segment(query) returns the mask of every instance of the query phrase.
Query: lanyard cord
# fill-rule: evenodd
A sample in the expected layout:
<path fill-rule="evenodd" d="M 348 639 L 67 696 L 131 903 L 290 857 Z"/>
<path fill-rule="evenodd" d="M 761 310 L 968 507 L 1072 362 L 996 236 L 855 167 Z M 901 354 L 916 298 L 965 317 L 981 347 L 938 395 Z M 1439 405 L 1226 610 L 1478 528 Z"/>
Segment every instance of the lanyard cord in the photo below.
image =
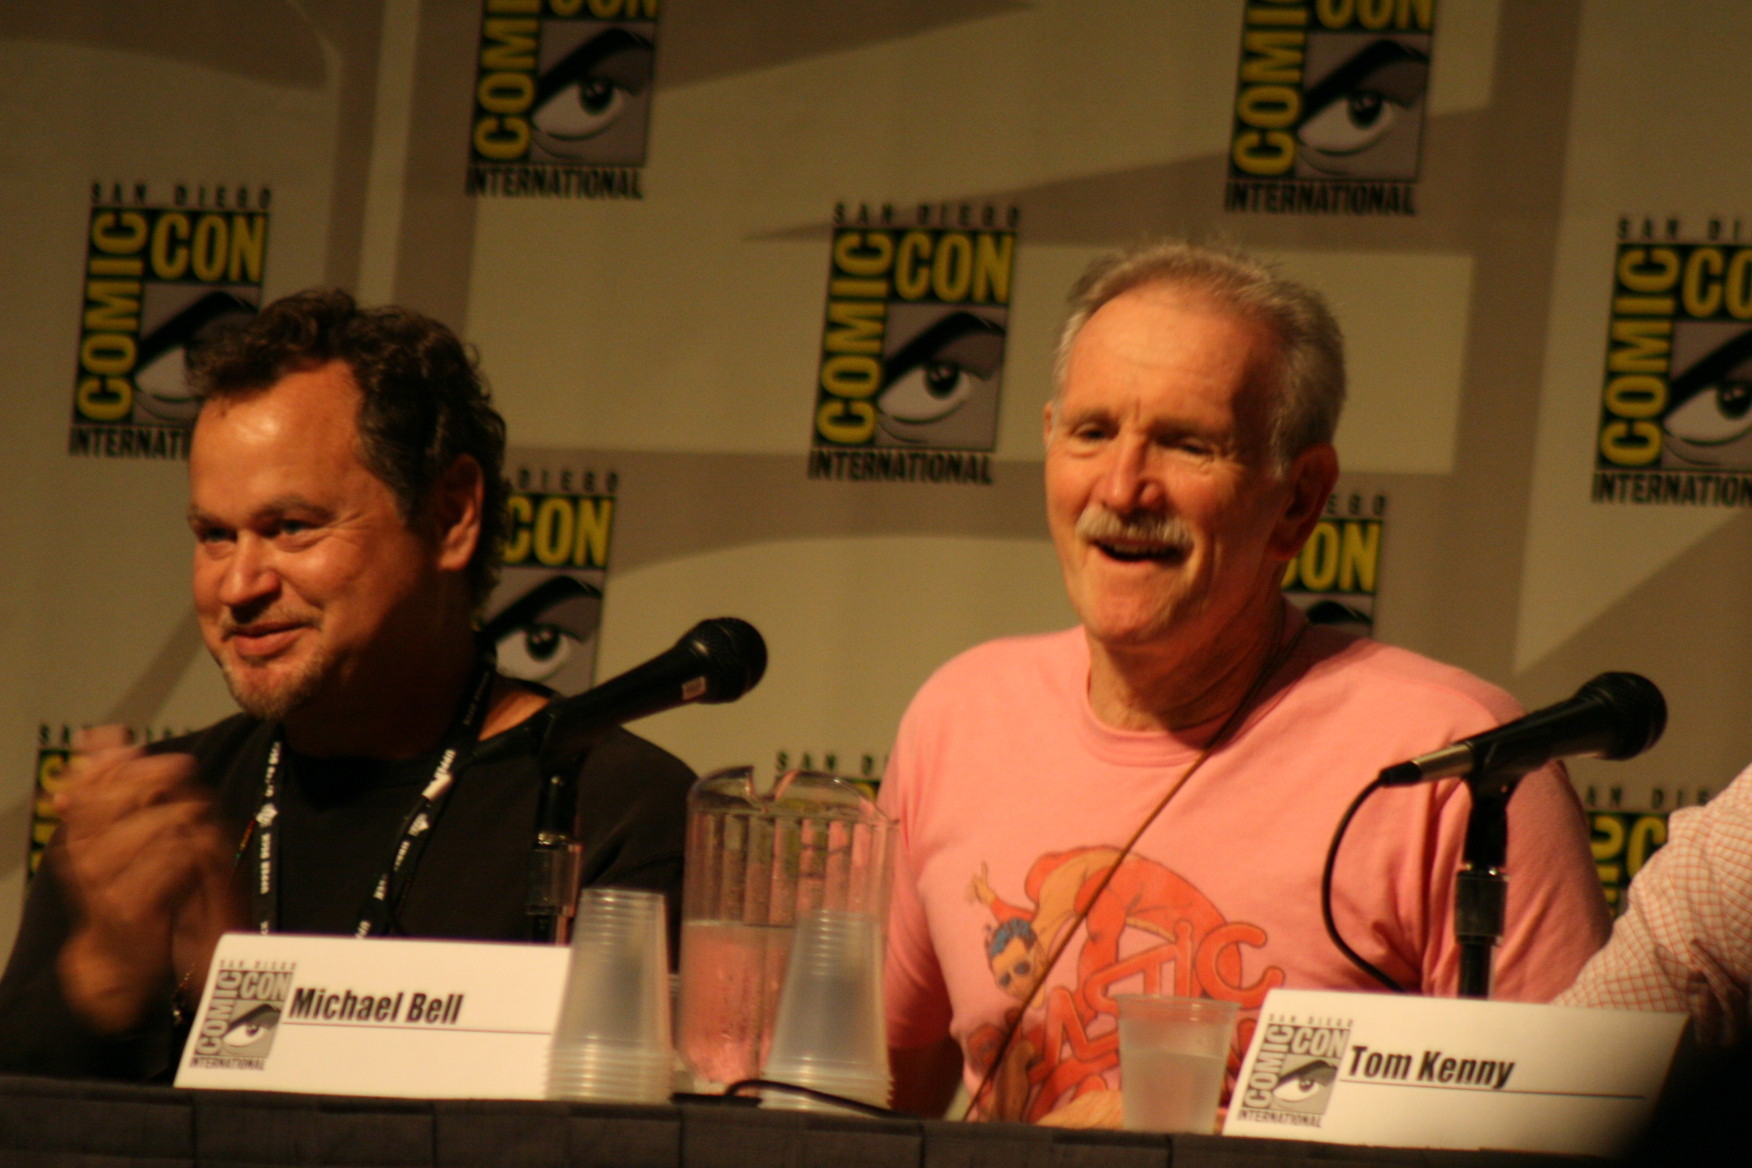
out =
<path fill-rule="evenodd" d="M 1095 891 L 1065 927 L 1003 1037 L 990 1064 L 984 1073 L 962 1116 L 963 1121 L 971 1119 L 996 1078 L 1027 1015 L 1060 959 L 1125 860 L 1129 857 L 1139 840 L 1204 763 L 1233 736 L 1270 679 L 1290 658 L 1308 628 L 1304 624 L 1286 645 L 1269 657 L 1243 697 L 1214 735 L 1130 835 L 1109 867 L 1102 873 Z M 1278 628 L 1280 636 L 1284 615 L 1280 607 Z"/>
<path fill-rule="evenodd" d="M 393 931 L 400 903 L 412 881 L 424 849 L 454 783 L 455 773 L 467 764 L 483 725 L 495 671 L 493 654 L 488 649 L 477 664 L 464 701 L 449 730 L 433 774 L 401 821 L 391 859 L 363 904 L 353 935 L 358 937 Z M 280 852 L 277 827 L 280 768 L 286 752 L 283 731 L 273 741 L 264 770 L 262 800 L 239 845 L 239 863 L 254 842 L 257 873 L 254 890 L 256 926 L 263 935 L 274 931 L 278 923 L 278 879 Z"/>

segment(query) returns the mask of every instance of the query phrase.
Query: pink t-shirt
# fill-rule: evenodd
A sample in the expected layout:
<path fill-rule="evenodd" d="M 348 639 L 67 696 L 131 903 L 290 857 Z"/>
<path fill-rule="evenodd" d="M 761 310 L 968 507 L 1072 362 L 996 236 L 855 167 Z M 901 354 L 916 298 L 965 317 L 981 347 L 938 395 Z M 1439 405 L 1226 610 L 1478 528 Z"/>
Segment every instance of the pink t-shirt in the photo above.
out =
<path fill-rule="evenodd" d="M 1233 999 L 1245 1010 L 1236 1050 L 1244 1050 L 1256 1010 L 1271 987 L 1377 990 L 1327 939 L 1320 915 L 1320 875 L 1332 835 L 1348 803 L 1382 769 L 1519 715 L 1508 695 L 1455 668 L 1373 641 L 1313 626 L 1269 684 L 1239 732 L 1188 781 L 1126 859 L 1069 944 L 1018 1033 L 980 1113 L 997 1118 L 1038 1120 L 1088 1091 L 1118 1089 L 1114 994 L 1143 991 Z M 900 857 L 890 926 L 886 991 L 891 1046 L 922 1048 L 952 1033 L 962 1047 L 969 1091 L 984 1077 L 1029 981 L 1128 838 L 1218 727 L 1183 736 L 1113 730 L 1097 721 L 1087 700 L 1088 648 L 1080 628 L 1061 633 L 989 642 L 948 662 L 925 684 L 906 713 L 881 788 L 881 802 L 899 822 Z M 1346 942 L 1414 992 L 1454 994 L 1459 972 L 1451 909 L 1470 797 L 1458 779 L 1375 793 L 1350 825 L 1334 877 L 1334 913 Z M 1507 933 L 1496 953 L 1493 997 L 1542 1002 L 1564 988 L 1607 935 L 1607 913 L 1588 846 L 1585 818 L 1560 766 L 1527 776 L 1510 802 Z"/>

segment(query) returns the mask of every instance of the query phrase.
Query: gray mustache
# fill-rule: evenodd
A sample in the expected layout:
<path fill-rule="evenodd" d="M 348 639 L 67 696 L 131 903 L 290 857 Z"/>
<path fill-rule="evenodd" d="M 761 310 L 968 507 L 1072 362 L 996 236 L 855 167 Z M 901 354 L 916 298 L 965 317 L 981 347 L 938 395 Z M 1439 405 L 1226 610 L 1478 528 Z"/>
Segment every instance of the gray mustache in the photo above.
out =
<path fill-rule="evenodd" d="M 1191 550 L 1193 534 L 1189 526 L 1179 516 L 1150 513 L 1122 515 L 1100 505 L 1091 504 L 1079 515 L 1075 533 L 1082 539 L 1093 542 L 1119 539 L 1163 545 L 1176 550 Z"/>

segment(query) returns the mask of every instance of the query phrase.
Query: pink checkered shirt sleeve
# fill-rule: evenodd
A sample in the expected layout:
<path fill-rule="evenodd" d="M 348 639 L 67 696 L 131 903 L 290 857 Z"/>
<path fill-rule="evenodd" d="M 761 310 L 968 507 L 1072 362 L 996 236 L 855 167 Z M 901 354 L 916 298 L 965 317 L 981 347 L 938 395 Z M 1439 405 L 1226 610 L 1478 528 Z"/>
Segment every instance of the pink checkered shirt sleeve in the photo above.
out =
<path fill-rule="evenodd" d="M 1748 1036 L 1748 990 L 1752 983 L 1752 771 L 1751 767 L 1704 807 L 1675 811 L 1669 822 L 1669 840 L 1632 880 L 1627 907 L 1605 947 L 1586 965 L 1574 984 L 1555 999 L 1556 1004 L 1690 1013 L 1702 1040 L 1729 1044 Z"/>

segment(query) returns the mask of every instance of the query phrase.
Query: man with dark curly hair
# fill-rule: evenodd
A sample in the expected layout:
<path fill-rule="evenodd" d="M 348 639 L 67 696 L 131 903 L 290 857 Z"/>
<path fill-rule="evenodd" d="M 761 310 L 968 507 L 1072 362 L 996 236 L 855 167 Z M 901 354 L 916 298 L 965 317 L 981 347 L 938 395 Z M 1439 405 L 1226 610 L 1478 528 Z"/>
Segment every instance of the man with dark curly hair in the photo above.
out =
<path fill-rule="evenodd" d="M 505 521 L 504 426 L 465 347 L 443 324 L 402 308 L 360 309 L 346 292 L 327 290 L 288 296 L 190 355 L 190 378 L 202 402 L 191 442 L 189 524 L 194 537 L 194 595 L 202 636 L 243 713 L 148 751 L 127 746 L 115 727 L 88 733 L 56 803 L 63 821 L 31 892 L 18 942 L 0 987 L 0 1069 L 155 1078 L 173 1070 L 183 1035 L 177 1022 L 197 997 L 216 941 L 225 929 L 508 940 L 527 937 L 526 872 L 534 834 L 546 692 L 498 674 L 473 622 L 495 579 Z M 589 809 L 585 881 L 678 891 L 689 771 L 680 761 L 622 730 L 572 762 Z"/>

